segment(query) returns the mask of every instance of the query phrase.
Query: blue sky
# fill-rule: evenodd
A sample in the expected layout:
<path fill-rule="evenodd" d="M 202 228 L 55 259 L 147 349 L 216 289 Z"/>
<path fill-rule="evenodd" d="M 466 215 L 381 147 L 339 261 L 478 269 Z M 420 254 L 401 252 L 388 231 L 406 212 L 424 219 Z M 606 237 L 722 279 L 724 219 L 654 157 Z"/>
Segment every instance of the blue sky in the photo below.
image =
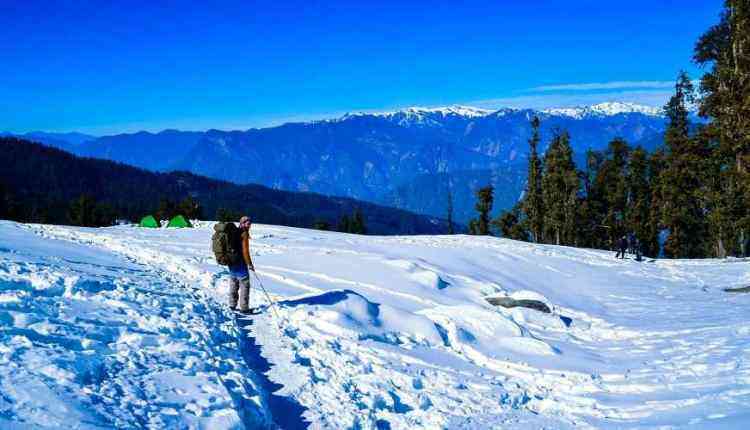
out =
<path fill-rule="evenodd" d="M 718 19 L 722 1 L 575 1 L 389 2 L 314 1 L 298 2 L 202 2 L 138 1 L 124 2 L 0 0 L 0 131 L 80 131 L 98 134 L 170 128 L 191 129 L 240 129 L 338 115 L 353 111 L 375 111 L 418 105 L 465 104 L 490 108 L 567 106 L 617 100 L 659 105 L 664 101 L 680 68 L 697 78 L 700 71 L 689 61 L 696 38 Z"/>

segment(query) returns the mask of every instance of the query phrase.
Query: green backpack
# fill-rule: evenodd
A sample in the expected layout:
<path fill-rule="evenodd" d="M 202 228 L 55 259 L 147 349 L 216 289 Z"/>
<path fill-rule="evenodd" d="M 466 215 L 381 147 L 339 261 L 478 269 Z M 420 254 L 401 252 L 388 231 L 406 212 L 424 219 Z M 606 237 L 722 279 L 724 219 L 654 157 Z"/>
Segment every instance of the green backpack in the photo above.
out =
<path fill-rule="evenodd" d="M 212 238 L 212 250 L 218 264 L 226 266 L 234 266 L 239 265 L 242 261 L 242 256 L 241 233 L 238 227 L 232 222 L 226 223 L 217 223 L 214 227 L 214 232 Z"/>

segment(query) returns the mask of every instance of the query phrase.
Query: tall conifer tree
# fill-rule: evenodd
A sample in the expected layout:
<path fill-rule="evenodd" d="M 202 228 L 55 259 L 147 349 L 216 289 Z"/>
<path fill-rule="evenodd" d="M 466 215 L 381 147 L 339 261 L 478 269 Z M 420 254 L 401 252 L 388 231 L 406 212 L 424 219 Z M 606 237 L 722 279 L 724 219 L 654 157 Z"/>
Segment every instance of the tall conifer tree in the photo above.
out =
<path fill-rule="evenodd" d="M 694 100 L 694 91 L 692 83 L 686 73 L 681 72 L 676 82 L 675 93 L 664 108 L 668 121 L 668 126 L 665 134 L 666 166 L 661 175 L 660 181 L 662 202 L 661 209 L 661 224 L 670 232 L 664 244 L 664 252 L 666 256 L 676 258 L 694 258 L 706 256 L 705 244 L 706 232 L 705 214 L 701 203 L 702 177 L 706 154 L 701 151 L 699 141 L 690 136 L 690 124 L 688 114 L 688 107 Z"/>
<path fill-rule="evenodd" d="M 640 243 L 642 251 L 648 255 L 653 256 L 652 249 L 658 249 L 658 229 L 650 229 L 650 212 L 652 201 L 651 182 L 649 176 L 649 170 L 648 153 L 640 146 L 631 152 L 628 164 L 626 226 L 628 231 L 633 232 Z"/>
<path fill-rule="evenodd" d="M 704 33 L 695 46 L 694 59 L 698 64 L 711 67 L 701 80 L 700 114 L 710 119 L 709 134 L 714 140 L 711 161 L 716 175 L 709 185 L 713 191 L 709 199 L 711 206 L 709 220 L 714 252 L 720 257 L 739 251 L 745 255 L 748 231 L 750 231 L 750 3 L 746 0 L 727 0 L 719 23 Z"/>
<path fill-rule="evenodd" d="M 605 158 L 600 167 L 595 181 L 596 193 L 600 201 L 603 218 L 602 222 L 604 229 L 607 233 L 607 243 L 612 247 L 617 239 L 629 233 L 625 220 L 627 205 L 627 167 L 630 150 L 629 146 L 623 139 L 617 138 L 611 141 L 605 153 Z"/>
<path fill-rule="evenodd" d="M 478 213 L 478 218 L 470 220 L 470 234 L 479 235 L 490 235 L 490 213 L 492 209 L 494 197 L 494 188 L 491 184 L 476 191 L 477 202 L 475 208 Z"/>
<path fill-rule="evenodd" d="M 537 151 L 538 145 L 540 141 L 540 133 L 539 135 L 540 122 L 539 118 L 535 116 L 531 121 L 532 135 L 529 141 L 530 152 L 529 159 L 527 188 L 522 207 L 526 217 L 531 236 L 533 242 L 540 243 L 544 241 L 543 235 L 544 227 L 544 200 L 542 190 L 542 163 Z"/>
<path fill-rule="evenodd" d="M 573 159 L 573 155 L 567 132 L 556 132 L 552 142 L 545 154 L 542 184 L 542 188 L 545 205 L 545 214 L 544 223 L 546 232 L 545 236 L 549 242 L 561 245 L 569 245 L 574 243 L 576 220 L 575 221 L 577 199 L 579 188 L 579 180 Z"/>

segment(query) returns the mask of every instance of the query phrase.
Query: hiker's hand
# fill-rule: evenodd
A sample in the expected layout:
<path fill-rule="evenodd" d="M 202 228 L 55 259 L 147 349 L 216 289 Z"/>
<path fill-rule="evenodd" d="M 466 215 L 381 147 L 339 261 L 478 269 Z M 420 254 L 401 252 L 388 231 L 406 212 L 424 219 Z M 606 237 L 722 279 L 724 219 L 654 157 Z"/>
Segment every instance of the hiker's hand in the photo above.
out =
<path fill-rule="evenodd" d="M 248 268 L 251 271 L 255 272 L 255 269 L 253 265 L 249 265 Z"/>

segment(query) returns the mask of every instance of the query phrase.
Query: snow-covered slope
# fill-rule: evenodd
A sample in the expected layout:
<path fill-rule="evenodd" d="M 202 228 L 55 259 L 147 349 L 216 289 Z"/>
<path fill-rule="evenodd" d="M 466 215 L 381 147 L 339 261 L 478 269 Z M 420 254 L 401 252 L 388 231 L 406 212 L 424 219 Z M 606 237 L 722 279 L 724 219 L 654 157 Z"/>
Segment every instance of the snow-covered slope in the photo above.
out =
<path fill-rule="evenodd" d="M 260 280 L 279 306 L 269 309 L 255 279 L 252 301 L 266 310 L 258 316 L 236 318 L 225 309 L 226 277 L 209 252 L 210 224 L 187 230 L 150 230 L 127 227 L 92 229 L 36 225 L 28 226 L 0 222 L 0 426 L 154 427 L 259 428 L 273 421 L 285 428 L 297 428 L 308 422 L 315 428 L 740 428 L 750 417 L 750 295 L 726 293 L 722 288 L 750 284 L 750 267 L 743 260 L 654 261 L 615 260 L 610 253 L 467 236 L 369 237 L 260 225 L 254 226 L 252 248 Z M 495 308 L 485 301 L 486 295 L 543 300 L 554 310 L 551 315 L 528 309 Z"/>

